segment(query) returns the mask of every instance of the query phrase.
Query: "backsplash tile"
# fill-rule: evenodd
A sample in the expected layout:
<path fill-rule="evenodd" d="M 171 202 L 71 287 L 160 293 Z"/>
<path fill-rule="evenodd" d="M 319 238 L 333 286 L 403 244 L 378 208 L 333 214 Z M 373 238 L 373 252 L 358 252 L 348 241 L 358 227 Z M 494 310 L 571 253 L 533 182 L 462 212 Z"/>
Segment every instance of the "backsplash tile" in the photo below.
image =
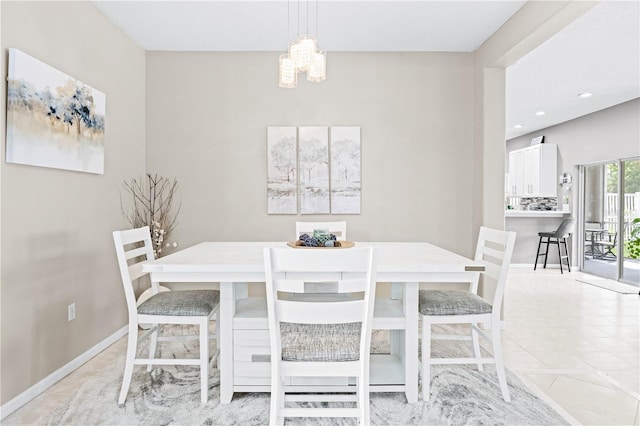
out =
<path fill-rule="evenodd" d="M 524 197 L 520 199 L 520 209 L 523 210 L 542 211 L 557 210 L 558 206 L 557 197 L 552 197 L 528 198 Z"/>

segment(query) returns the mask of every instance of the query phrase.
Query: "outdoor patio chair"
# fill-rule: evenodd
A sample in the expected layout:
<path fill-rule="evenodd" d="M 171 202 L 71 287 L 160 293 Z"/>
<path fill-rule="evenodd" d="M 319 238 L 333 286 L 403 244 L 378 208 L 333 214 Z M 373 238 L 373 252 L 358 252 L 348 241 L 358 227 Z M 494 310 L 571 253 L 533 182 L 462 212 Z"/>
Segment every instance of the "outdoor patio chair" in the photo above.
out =
<path fill-rule="evenodd" d="M 597 257 L 604 260 L 615 260 L 617 257 L 613 251 L 616 247 L 617 243 L 617 232 L 607 232 L 604 236 L 604 238 L 595 242 L 595 244 L 597 247 L 596 251 L 599 251 Z"/>

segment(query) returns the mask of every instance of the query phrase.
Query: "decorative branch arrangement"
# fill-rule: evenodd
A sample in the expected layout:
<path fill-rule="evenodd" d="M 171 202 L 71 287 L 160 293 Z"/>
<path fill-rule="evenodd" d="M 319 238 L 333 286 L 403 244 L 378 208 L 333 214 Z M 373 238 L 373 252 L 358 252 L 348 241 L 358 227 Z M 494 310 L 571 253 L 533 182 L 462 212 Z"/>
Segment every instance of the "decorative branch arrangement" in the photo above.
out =
<path fill-rule="evenodd" d="M 176 201 L 176 195 L 178 184 L 176 179 L 171 180 L 162 176 L 146 174 L 146 179 L 134 178 L 123 183 L 124 188 L 133 201 L 129 210 L 125 210 L 121 197 L 121 208 L 123 215 L 129 224 L 135 228 L 147 225 L 150 229 L 154 252 L 156 259 L 161 256 L 164 243 L 174 229 L 181 206 L 181 200 Z M 172 243 L 166 243 L 166 247 L 177 247 L 177 242 Z"/>

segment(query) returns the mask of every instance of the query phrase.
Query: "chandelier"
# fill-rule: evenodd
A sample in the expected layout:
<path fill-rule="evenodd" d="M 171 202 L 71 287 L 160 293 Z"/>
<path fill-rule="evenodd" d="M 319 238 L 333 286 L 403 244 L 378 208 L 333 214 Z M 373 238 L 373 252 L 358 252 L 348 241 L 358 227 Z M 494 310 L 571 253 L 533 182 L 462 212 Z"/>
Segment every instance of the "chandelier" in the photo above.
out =
<path fill-rule="evenodd" d="M 298 0 L 298 38 L 290 44 L 287 53 L 280 55 L 279 62 L 279 86 L 285 88 L 296 88 L 299 73 L 306 73 L 308 81 L 315 82 L 320 82 L 326 79 L 326 52 L 317 49 L 317 43 L 316 39 L 310 36 L 308 28 L 309 21 L 308 16 L 308 0 L 307 1 L 307 34 L 301 36 L 299 31 L 300 23 L 300 9 Z M 317 34 L 318 6 L 318 0 L 316 0 L 316 36 Z M 288 29 L 290 22 L 290 10 L 288 1 Z"/>

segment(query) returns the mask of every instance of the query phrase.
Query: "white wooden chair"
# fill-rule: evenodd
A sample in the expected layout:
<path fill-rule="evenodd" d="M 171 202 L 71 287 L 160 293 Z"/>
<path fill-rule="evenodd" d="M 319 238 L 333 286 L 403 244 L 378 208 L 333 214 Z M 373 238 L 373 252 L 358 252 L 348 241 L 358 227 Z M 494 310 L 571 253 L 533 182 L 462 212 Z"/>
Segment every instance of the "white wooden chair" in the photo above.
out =
<path fill-rule="evenodd" d="M 326 230 L 330 233 L 336 235 L 336 239 L 339 241 L 343 241 L 346 240 L 346 221 L 328 222 L 304 222 L 296 221 L 296 234 L 295 238 L 298 239 L 301 233 L 308 233 L 312 237 L 314 229 L 322 229 Z"/>
<path fill-rule="evenodd" d="M 114 231 L 113 235 L 129 316 L 129 328 L 127 354 L 122 386 L 117 404 L 124 404 L 132 378 L 134 365 L 147 365 L 150 372 L 153 365 L 191 365 L 200 367 L 201 381 L 201 400 L 204 404 L 208 399 L 209 347 L 209 322 L 218 314 L 220 296 L 218 290 L 198 290 L 159 292 L 158 282 L 150 282 L 154 294 L 137 308 L 133 282 L 149 274 L 142 272 L 142 263 L 154 259 L 149 227 L 145 227 L 123 231 Z M 158 341 L 199 338 L 200 346 L 200 358 L 155 358 Z M 160 336 L 159 330 L 162 324 L 191 324 L 199 326 L 198 336 Z M 150 336 L 149 358 L 137 358 L 137 345 L 139 341 Z M 139 324 L 151 325 L 149 329 L 139 335 Z M 217 344 L 216 351 L 210 363 L 214 363 L 217 354 Z"/>
<path fill-rule="evenodd" d="M 422 325 L 422 341 L 421 345 L 422 357 L 421 367 L 422 373 L 422 395 L 424 401 L 428 401 L 430 394 L 430 365 L 441 364 L 477 364 L 479 370 L 483 371 L 483 364 L 491 363 L 496 364 L 497 375 L 504 400 L 510 402 L 502 355 L 500 314 L 509 266 L 517 233 L 481 227 L 474 260 L 485 265 L 484 282 L 493 281 L 497 284 L 492 303 L 477 295 L 478 281 L 476 277 L 471 283 L 470 290 L 419 290 L 419 308 Z M 474 358 L 431 358 L 431 338 L 446 340 L 471 340 L 473 348 Z M 435 324 L 466 324 L 470 325 L 471 335 L 432 335 L 431 326 Z M 480 349 L 478 333 L 493 343 L 493 358 L 483 358 Z M 491 331 L 490 335 L 480 328 L 478 324 L 490 325 Z"/>
<path fill-rule="evenodd" d="M 268 315 L 271 346 L 271 390 L 270 423 L 282 425 L 285 417 L 357 417 L 360 424 L 369 425 L 369 366 L 371 329 L 376 282 L 374 250 L 370 248 L 359 248 L 339 250 L 306 250 L 274 248 L 267 248 L 264 253 L 265 261 Z M 285 394 L 284 381 L 289 377 L 356 377 L 355 394 Z M 362 298 L 344 300 L 329 297 L 323 300 L 317 297 L 291 297 L 292 293 L 304 293 L 306 284 L 318 285 L 323 282 L 337 285 L 337 292 L 342 293 L 360 292 Z M 357 403 L 355 408 L 323 407 L 290 407 L 287 402 L 321 402 L 349 401 Z"/>

